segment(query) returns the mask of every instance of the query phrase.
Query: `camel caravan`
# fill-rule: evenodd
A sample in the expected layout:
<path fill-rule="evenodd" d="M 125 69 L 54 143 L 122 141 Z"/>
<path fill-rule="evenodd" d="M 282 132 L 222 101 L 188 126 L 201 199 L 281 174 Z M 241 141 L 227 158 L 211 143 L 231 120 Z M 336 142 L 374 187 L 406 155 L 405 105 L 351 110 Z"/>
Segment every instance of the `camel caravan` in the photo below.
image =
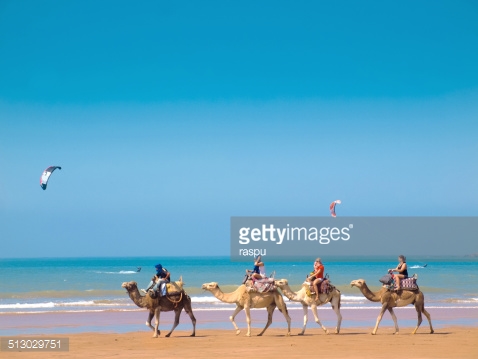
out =
<path fill-rule="evenodd" d="M 323 276 L 324 268 L 320 258 L 315 261 L 314 268 L 298 291 L 294 292 L 290 287 L 287 279 L 274 280 L 274 273 L 269 278 L 265 274 L 265 267 L 259 255 L 255 260 L 253 270 L 246 270 L 246 276 L 242 284 L 235 291 L 228 293 L 223 293 L 217 282 L 203 283 L 202 289 L 211 292 L 216 298 L 222 302 L 236 305 L 234 312 L 229 318 L 234 327 L 237 335 L 241 332 L 234 319 L 238 313 L 244 310 L 246 315 L 247 331 L 246 336 L 251 337 L 251 319 L 250 310 L 254 308 L 266 308 L 268 315 L 266 325 L 257 336 L 262 336 L 272 322 L 273 312 L 277 307 L 286 320 L 287 324 L 286 336 L 290 336 L 291 319 L 283 295 L 289 300 L 303 305 L 303 326 L 301 332 L 297 335 L 304 335 L 308 319 L 308 308 L 311 308 L 316 323 L 328 334 L 328 330 L 320 321 L 317 311 L 317 307 L 329 303 L 337 316 L 337 322 L 334 333 L 339 335 L 342 321 L 342 316 L 340 312 L 341 300 L 341 293 L 336 287 L 332 285 L 327 275 Z M 193 331 L 191 336 L 195 336 L 196 320 L 192 310 L 191 299 L 184 289 L 182 278 L 175 282 L 169 282 L 169 272 L 160 265 L 156 265 L 157 272 L 147 289 L 143 289 L 141 294 L 135 282 L 126 282 L 121 285 L 127 292 L 132 301 L 140 308 L 146 308 L 149 312 L 146 325 L 154 331 L 153 337 L 158 338 L 159 332 L 160 312 L 175 311 L 175 317 L 172 329 L 165 337 L 170 336 L 179 323 L 180 314 L 184 309 L 191 319 L 193 326 Z M 430 328 L 430 333 L 434 333 L 430 315 L 424 308 L 424 296 L 416 283 L 416 276 L 409 278 L 404 255 L 400 256 L 397 268 L 389 270 L 389 274 L 380 280 L 383 284 L 382 288 L 375 293 L 370 290 L 363 279 L 353 280 L 350 284 L 360 290 L 364 297 L 373 302 L 380 302 L 382 307 L 372 334 L 376 334 L 380 322 L 386 309 L 390 312 L 395 326 L 395 335 L 399 330 L 393 307 L 403 307 L 409 305 L 414 305 L 417 311 L 418 319 L 417 325 L 412 334 L 416 333 L 422 321 L 422 313 L 427 317 Z M 153 317 L 155 318 L 155 326 L 150 325 Z"/>

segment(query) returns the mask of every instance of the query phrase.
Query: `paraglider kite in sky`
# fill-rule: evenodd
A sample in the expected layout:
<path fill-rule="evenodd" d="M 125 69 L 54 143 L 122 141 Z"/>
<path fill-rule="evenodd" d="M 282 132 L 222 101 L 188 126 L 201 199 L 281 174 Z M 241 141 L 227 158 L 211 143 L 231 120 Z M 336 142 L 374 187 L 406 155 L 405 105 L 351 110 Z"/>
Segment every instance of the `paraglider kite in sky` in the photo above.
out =
<path fill-rule="evenodd" d="M 57 168 L 61 170 L 61 167 L 57 166 L 50 166 L 44 170 L 40 179 L 40 184 L 43 190 L 46 190 L 49 178 L 55 169 L 57 169 Z"/>
<path fill-rule="evenodd" d="M 341 200 L 337 200 L 333 201 L 330 205 L 330 212 L 332 217 L 336 217 L 335 208 L 336 204 L 341 204 Z"/>

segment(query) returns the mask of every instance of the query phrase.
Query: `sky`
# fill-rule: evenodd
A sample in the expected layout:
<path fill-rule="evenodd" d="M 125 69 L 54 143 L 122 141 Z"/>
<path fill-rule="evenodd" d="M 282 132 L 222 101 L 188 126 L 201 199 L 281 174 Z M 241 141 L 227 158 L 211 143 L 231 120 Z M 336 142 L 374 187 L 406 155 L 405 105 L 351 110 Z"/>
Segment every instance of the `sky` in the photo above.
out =
<path fill-rule="evenodd" d="M 475 1 L 395 2 L 325 2 L 305 1 L 298 4 L 282 1 L 141 2 L 109 1 L 1 1 L 0 10 L 0 258 L 23 257 L 228 255 L 230 216 L 328 216 L 329 202 L 341 198 L 340 216 L 478 216 L 478 46 L 478 5 Z M 478 252 L 475 235 L 475 249 L 468 238 L 433 248 L 433 254 Z M 41 173 L 49 165 L 63 166 L 53 174 L 45 192 L 38 186 Z"/>

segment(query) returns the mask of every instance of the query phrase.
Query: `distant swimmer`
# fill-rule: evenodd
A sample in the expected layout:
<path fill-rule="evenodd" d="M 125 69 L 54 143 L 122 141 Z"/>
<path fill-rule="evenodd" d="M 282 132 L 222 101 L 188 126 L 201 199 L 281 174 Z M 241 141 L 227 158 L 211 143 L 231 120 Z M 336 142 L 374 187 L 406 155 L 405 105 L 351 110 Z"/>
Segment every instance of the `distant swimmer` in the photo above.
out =
<path fill-rule="evenodd" d="M 141 267 L 137 267 L 137 272 L 140 272 L 141 271 Z"/>
<path fill-rule="evenodd" d="M 425 264 L 424 263 L 423 268 L 427 267 L 427 264 Z"/>

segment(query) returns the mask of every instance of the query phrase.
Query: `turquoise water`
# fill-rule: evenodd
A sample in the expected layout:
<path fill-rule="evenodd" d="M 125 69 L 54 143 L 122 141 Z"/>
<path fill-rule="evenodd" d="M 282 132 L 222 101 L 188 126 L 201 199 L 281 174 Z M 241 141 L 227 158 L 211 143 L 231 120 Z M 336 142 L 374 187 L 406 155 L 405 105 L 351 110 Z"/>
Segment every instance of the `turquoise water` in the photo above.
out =
<path fill-rule="evenodd" d="M 149 258 L 86 258 L 48 259 L 0 259 L 0 313 L 51 312 L 128 311 L 140 310 L 132 302 L 121 287 L 123 281 L 137 281 L 139 288 L 145 288 L 154 272 L 154 265 L 159 262 L 170 271 L 173 279 L 178 279 L 182 275 L 186 290 L 192 298 L 194 310 L 231 310 L 231 305 L 220 303 L 210 293 L 201 291 L 201 284 L 212 281 L 218 282 L 224 292 L 234 290 L 242 281 L 245 269 L 253 266 L 246 263 L 231 263 L 228 257 L 217 257 Z M 426 298 L 427 307 L 478 308 L 478 258 L 442 258 L 408 257 L 409 274 L 418 273 L 418 283 Z M 378 289 L 380 284 L 378 280 L 388 269 L 397 266 L 396 258 L 343 258 L 323 258 L 326 273 L 328 273 L 333 284 L 342 291 L 342 307 L 365 308 L 378 305 L 366 300 L 357 289 L 349 287 L 352 280 L 361 278 L 366 280 L 371 289 Z M 306 274 L 311 271 L 312 263 L 296 262 L 266 263 L 267 272 L 275 271 L 275 278 L 287 278 L 293 289 L 298 289 L 305 278 Z M 289 307 L 300 306 L 296 303 L 288 303 Z M 142 267 L 141 273 L 136 272 L 136 267 Z M 426 262 L 427 268 L 422 267 Z"/>

